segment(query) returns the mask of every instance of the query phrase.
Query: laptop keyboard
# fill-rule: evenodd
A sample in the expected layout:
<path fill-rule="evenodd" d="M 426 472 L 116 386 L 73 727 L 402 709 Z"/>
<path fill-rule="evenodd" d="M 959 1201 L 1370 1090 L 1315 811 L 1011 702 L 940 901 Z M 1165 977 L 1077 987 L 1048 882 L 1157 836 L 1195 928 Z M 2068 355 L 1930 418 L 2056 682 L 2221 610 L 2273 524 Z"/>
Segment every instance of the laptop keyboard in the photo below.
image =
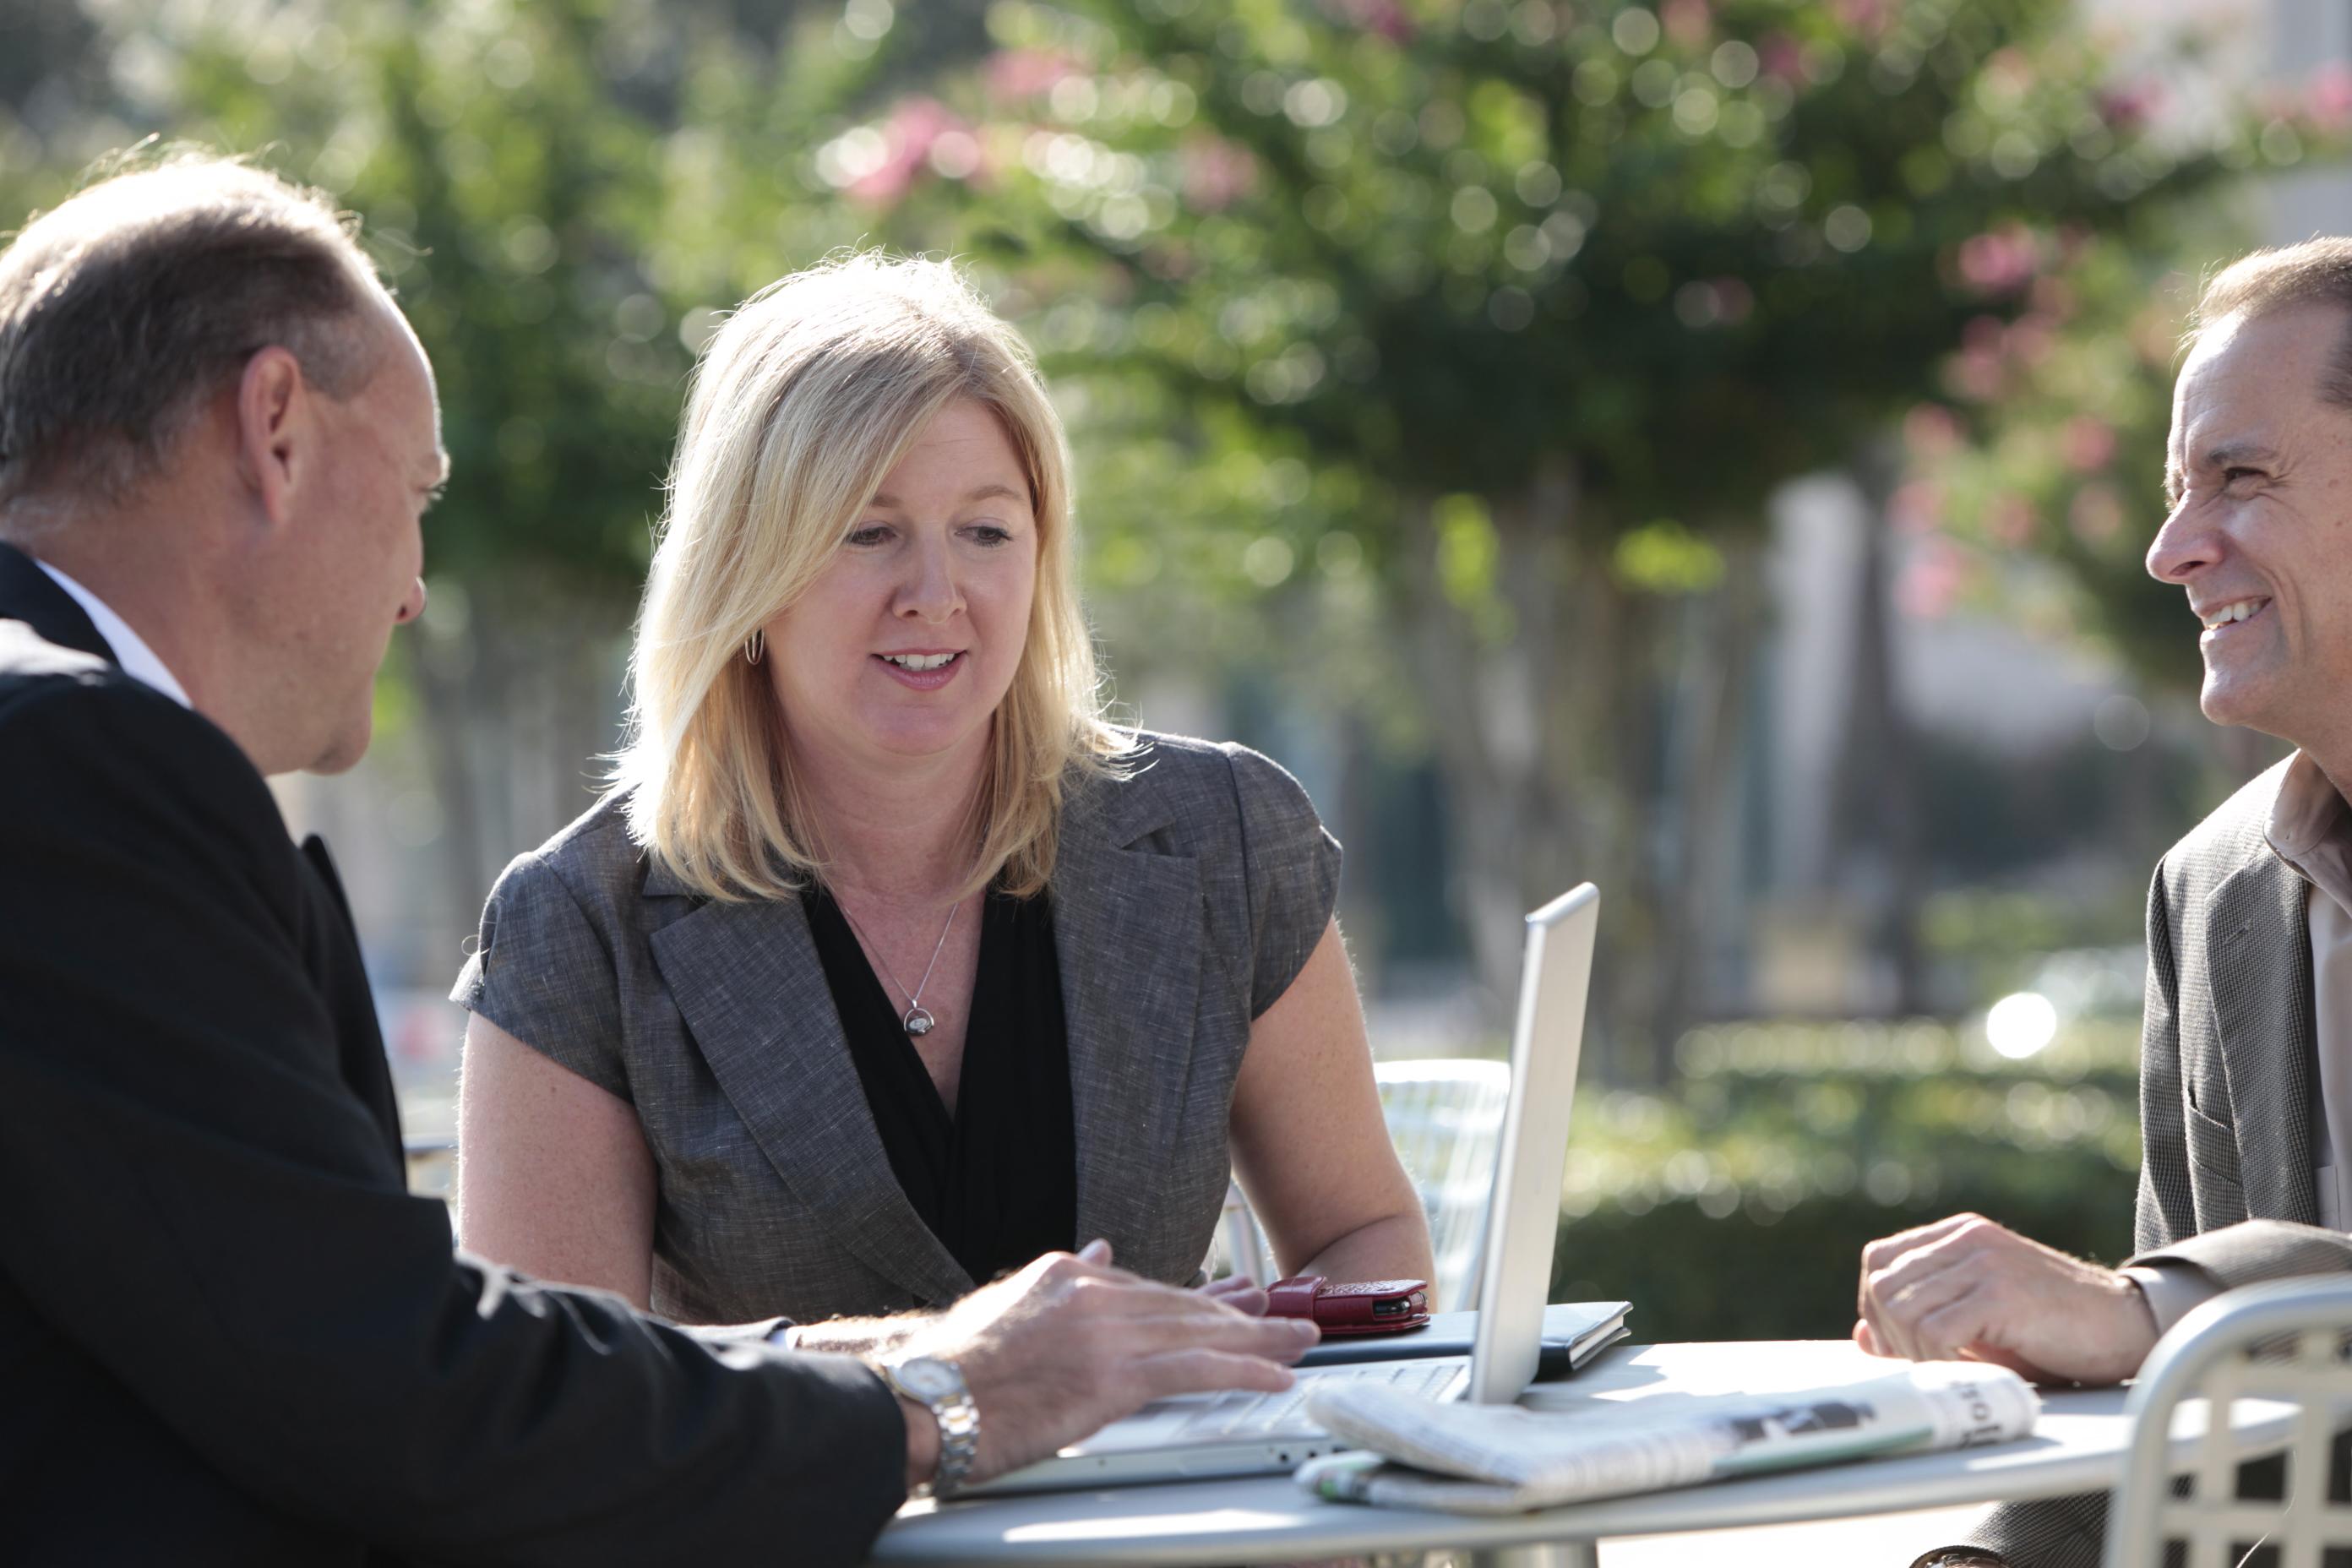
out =
<path fill-rule="evenodd" d="M 1465 1367 L 1462 1359 L 1448 1357 L 1372 1363 L 1298 1373 L 1291 1389 L 1276 1394 L 1234 1391 L 1223 1394 L 1193 1416 L 1173 1437 L 1177 1443 L 1192 1443 L 1319 1430 L 1303 1410 L 1305 1397 L 1318 1378 L 1374 1379 L 1408 1394 L 1433 1396 L 1442 1394 Z"/>

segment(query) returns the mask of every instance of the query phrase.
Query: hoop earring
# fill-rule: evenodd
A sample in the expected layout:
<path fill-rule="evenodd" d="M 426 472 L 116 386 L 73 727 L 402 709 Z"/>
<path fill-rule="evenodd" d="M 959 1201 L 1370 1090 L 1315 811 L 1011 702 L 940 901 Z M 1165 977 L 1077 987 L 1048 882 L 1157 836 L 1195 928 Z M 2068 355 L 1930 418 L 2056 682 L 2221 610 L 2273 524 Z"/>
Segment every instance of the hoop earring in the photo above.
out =
<path fill-rule="evenodd" d="M 764 653 L 764 637 L 762 630 L 755 629 L 745 640 L 743 646 L 743 655 L 747 663 L 755 666 L 761 662 Z"/>

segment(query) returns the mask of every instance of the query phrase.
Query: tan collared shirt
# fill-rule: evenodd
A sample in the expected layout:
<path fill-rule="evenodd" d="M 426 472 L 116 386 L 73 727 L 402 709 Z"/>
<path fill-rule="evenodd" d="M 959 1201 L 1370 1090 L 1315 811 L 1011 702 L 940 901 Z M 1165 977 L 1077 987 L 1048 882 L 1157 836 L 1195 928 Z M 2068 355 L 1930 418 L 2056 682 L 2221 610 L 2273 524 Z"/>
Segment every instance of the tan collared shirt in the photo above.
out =
<path fill-rule="evenodd" d="M 2312 964 L 2319 1098 L 2313 1115 L 2314 1184 L 2320 1224 L 2334 1230 L 2352 1230 L 2352 810 L 2308 753 L 2298 753 L 2289 764 L 2266 833 L 2273 851 L 2305 879 Z M 2161 1265 L 2126 1269 L 2140 1284 L 2161 1332 L 2216 1291 L 2203 1275 L 2185 1265 Z"/>

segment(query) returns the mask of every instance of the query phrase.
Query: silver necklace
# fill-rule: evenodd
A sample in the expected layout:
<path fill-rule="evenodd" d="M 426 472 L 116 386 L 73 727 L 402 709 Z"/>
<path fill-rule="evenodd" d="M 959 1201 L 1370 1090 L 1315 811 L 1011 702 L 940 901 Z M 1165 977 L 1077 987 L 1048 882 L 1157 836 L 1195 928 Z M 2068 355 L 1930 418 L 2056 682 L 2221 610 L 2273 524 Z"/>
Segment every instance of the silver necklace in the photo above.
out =
<path fill-rule="evenodd" d="M 900 1021 L 908 1036 L 919 1037 L 930 1032 L 937 1023 L 935 1016 L 920 1005 L 919 997 L 932 973 L 961 905 L 961 898 L 951 906 L 930 960 L 916 987 L 910 992 L 897 979 L 881 956 L 879 948 L 867 937 L 845 903 L 836 899 L 835 903 L 892 985 L 908 995 L 908 1005 Z"/>

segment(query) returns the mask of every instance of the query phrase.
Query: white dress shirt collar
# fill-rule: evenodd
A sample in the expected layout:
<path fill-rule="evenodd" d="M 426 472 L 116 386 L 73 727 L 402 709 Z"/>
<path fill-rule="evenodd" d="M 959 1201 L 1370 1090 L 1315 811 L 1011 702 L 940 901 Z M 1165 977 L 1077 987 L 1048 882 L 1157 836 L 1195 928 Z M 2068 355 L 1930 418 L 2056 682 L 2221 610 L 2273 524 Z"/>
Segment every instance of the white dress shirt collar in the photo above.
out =
<path fill-rule="evenodd" d="M 194 709 L 185 690 L 149 645 L 115 612 L 88 588 L 43 560 L 35 563 L 79 605 L 112 651 L 123 672 L 187 708 Z"/>

